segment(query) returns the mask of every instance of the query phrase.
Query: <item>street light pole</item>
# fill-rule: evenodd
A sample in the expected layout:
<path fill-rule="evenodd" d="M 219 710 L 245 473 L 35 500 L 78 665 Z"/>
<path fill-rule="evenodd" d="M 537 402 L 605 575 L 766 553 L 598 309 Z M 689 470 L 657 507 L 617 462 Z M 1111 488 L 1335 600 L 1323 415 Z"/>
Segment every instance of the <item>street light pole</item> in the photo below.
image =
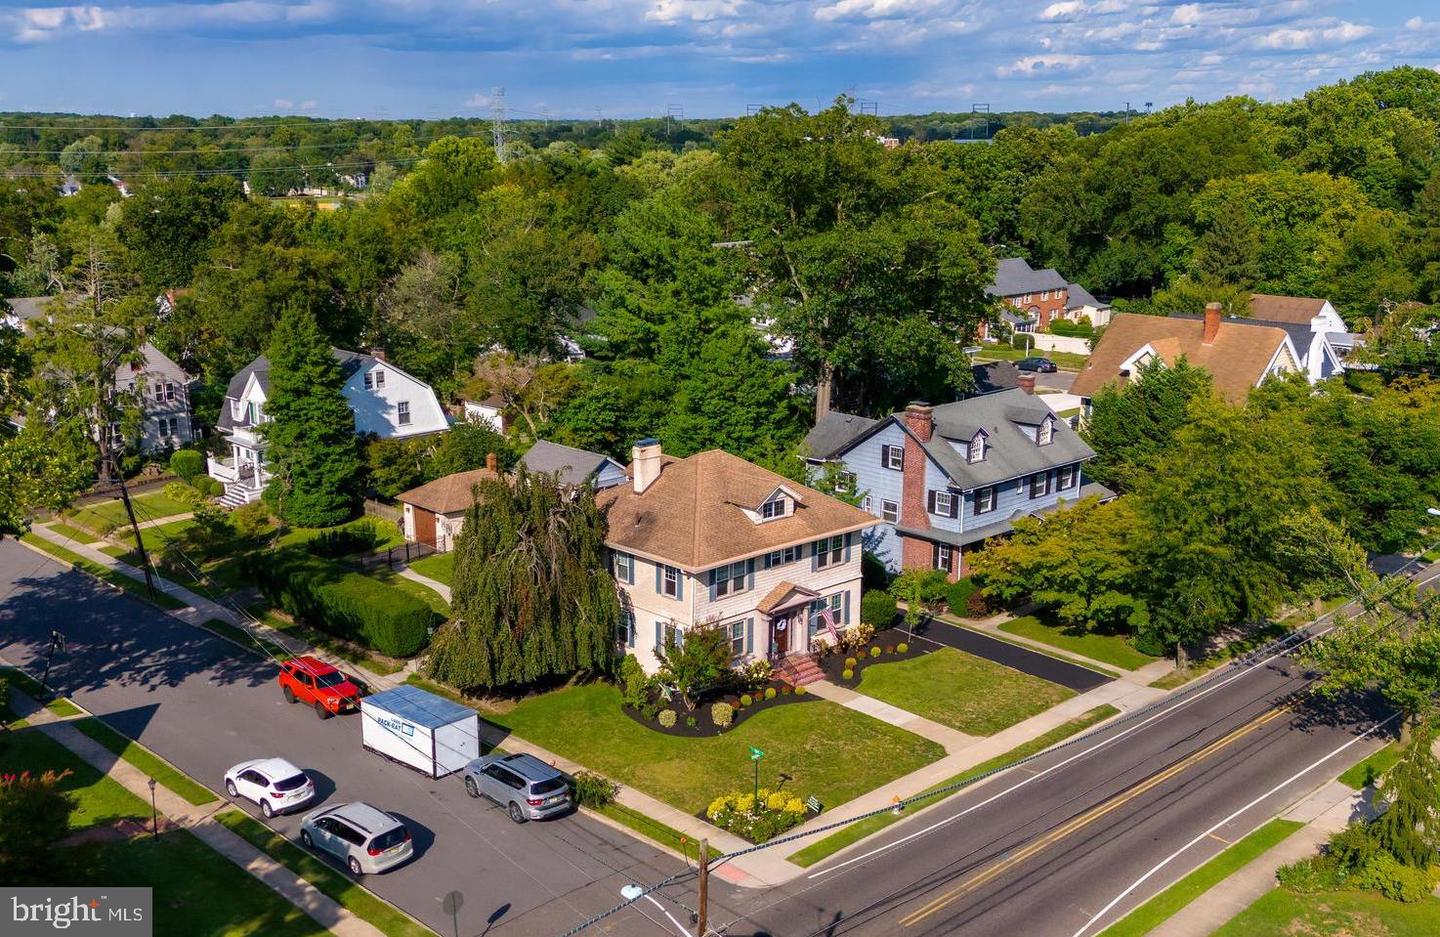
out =
<path fill-rule="evenodd" d="M 151 778 L 148 782 L 152 803 L 152 834 L 154 839 L 158 840 L 158 811 L 156 807 L 156 791 L 157 783 L 155 779 Z"/>

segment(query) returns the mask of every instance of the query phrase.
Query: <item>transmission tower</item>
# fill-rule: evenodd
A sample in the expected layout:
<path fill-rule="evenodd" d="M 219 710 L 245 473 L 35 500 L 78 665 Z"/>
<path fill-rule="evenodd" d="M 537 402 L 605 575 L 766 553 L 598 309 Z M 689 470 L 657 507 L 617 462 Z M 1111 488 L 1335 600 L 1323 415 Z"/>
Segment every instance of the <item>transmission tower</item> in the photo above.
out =
<path fill-rule="evenodd" d="M 684 117 L 683 105 L 677 104 L 667 105 L 665 120 L 666 133 L 667 137 L 673 135 L 674 128 L 677 121 L 683 121 Z"/>
<path fill-rule="evenodd" d="M 502 164 L 506 163 L 508 159 L 508 150 L 506 142 L 504 87 L 497 87 L 492 90 L 491 103 L 493 144 L 497 161 Z"/>
<path fill-rule="evenodd" d="M 858 100 L 856 103 L 858 108 L 858 112 L 862 115 L 878 116 L 878 101 L 872 100 Z"/>

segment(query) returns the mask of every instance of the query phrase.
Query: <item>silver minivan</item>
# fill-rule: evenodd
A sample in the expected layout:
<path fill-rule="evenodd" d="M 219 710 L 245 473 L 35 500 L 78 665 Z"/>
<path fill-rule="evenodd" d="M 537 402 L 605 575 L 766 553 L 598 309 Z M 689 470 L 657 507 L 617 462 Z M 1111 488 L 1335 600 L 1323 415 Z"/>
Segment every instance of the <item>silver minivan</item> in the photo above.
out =
<path fill-rule="evenodd" d="M 383 872 L 408 860 L 413 856 L 413 843 L 408 830 L 396 817 L 363 802 L 353 802 L 325 808 L 307 814 L 302 820 L 300 837 L 303 846 L 328 852 L 338 858 L 356 875 Z"/>
<path fill-rule="evenodd" d="M 471 797 L 485 796 L 506 809 L 511 819 L 517 823 L 547 818 L 570 809 L 572 801 L 569 783 L 561 772 L 532 755 L 517 753 L 507 755 L 493 754 L 472 760 L 464 770 L 464 781 L 467 792 Z"/>

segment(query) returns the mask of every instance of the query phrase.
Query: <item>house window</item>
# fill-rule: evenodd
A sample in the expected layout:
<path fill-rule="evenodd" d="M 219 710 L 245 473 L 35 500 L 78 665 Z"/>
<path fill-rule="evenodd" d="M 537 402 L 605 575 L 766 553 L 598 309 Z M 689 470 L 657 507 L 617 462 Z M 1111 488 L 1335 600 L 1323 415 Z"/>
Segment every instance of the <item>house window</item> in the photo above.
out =
<path fill-rule="evenodd" d="M 954 517 L 956 513 L 955 494 L 950 491 L 933 491 L 933 501 L 931 513 L 945 517 Z"/>
<path fill-rule="evenodd" d="M 844 593 L 837 593 L 831 596 L 813 601 L 809 604 L 807 617 L 808 635 L 813 638 L 821 629 L 825 627 L 824 616 L 828 612 L 832 621 L 838 628 L 846 624 L 842 619 L 844 604 Z"/>
<path fill-rule="evenodd" d="M 984 436 L 978 432 L 969 442 L 967 457 L 970 463 L 976 463 L 982 461 L 984 457 Z"/>
<path fill-rule="evenodd" d="M 612 568 L 614 577 L 619 583 L 634 584 L 635 559 L 633 555 L 616 551 L 613 555 Z"/>
<path fill-rule="evenodd" d="M 683 647 L 684 639 L 684 632 L 676 625 L 672 622 L 661 623 L 661 630 L 662 642 L 664 646 Z"/>
<path fill-rule="evenodd" d="M 410 405 L 408 401 L 401 401 L 397 403 L 398 417 L 398 425 L 409 425 L 411 421 Z"/>
<path fill-rule="evenodd" d="M 722 597 L 744 591 L 746 587 L 747 573 L 747 563 L 742 560 L 713 569 L 711 575 L 716 597 Z"/>
<path fill-rule="evenodd" d="M 1037 444 L 1041 446 L 1049 445 L 1053 440 L 1055 421 L 1049 418 L 1042 420 L 1037 430 Z"/>
<path fill-rule="evenodd" d="M 1029 293 L 1023 294 L 1022 301 L 1021 299 L 1022 304 L 1029 304 L 1032 300 L 1033 294 Z"/>
<path fill-rule="evenodd" d="M 788 512 L 788 499 L 782 495 L 770 499 L 762 504 L 760 512 L 762 519 L 767 520 L 785 516 Z"/>
<path fill-rule="evenodd" d="M 992 512 L 996 507 L 998 492 L 995 486 L 977 489 L 975 496 L 975 511 L 977 515 Z"/>
<path fill-rule="evenodd" d="M 797 545 L 771 552 L 766 558 L 767 569 L 791 563 L 801 558 L 803 548 Z"/>
<path fill-rule="evenodd" d="M 1057 490 L 1067 490 L 1074 487 L 1077 481 L 1078 472 L 1076 466 L 1072 465 L 1067 465 L 1059 468 L 1057 472 L 1056 486 Z"/>
<path fill-rule="evenodd" d="M 872 496 L 866 495 L 863 500 L 862 505 L 863 510 L 868 513 L 873 513 L 872 506 Z"/>
<path fill-rule="evenodd" d="M 817 569 L 822 569 L 842 562 L 844 550 L 844 535 L 835 535 L 815 542 L 815 557 Z"/>
<path fill-rule="evenodd" d="M 882 463 L 885 468 L 898 471 L 903 471 L 903 460 L 904 452 L 903 447 L 899 446 L 886 445 L 882 447 Z"/>
<path fill-rule="evenodd" d="M 374 376 L 374 386 L 377 388 L 383 388 L 385 385 L 385 372 L 382 370 L 377 370 L 373 372 Z"/>
<path fill-rule="evenodd" d="M 365 389 L 369 390 L 373 388 L 374 384 L 372 372 L 366 372 L 363 376 L 363 381 Z"/>
<path fill-rule="evenodd" d="M 1030 493 L 1029 498 L 1034 499 L 1047 495 L 1050 491 L 1050 478 L 1048 472 L 1040 472 L 1031 476 L 1029 481 L 1030 487 Z"/>
<path fill-rule="evenodd" d="M 881 512 L 882 520 L 891 523 L 897 523 L 898 519 L 899 507 L 897 502 L 890 500 L 882 500 Z"/>
<path fill-rule="evenodd" d="M 678 599 L 680 586 L 680 571 L 675 567 L 666 565 L 662 567 L 661 586 L 661 593 L 666 596 Z"/>
<path fill-rule="evenodd" d="M 747 621 L 742 619 L 730 623 L 728 627 L 732 659 L 744 656 L 746 643 Z"/>
<path fill-rule="evenodd" d="M 258 404 L 252 401 L 246 403 L 247 421 L 249 425 L 257 425 L 259 421 L 260 411 Z"/>
<path fill-rule="evenodd" d="M 629 609 L 622 609 L 617 626 L 617 643 L 625 647 L 634 647 L 635 625 L 634 612 Z"/>
<path fill-rule="evenodd" d="M 1041 301 L 1048 301 L 1050 297 L 1050 290 L 1044 290 L 1041 294 Z"/>
<path fill-rule="evenodd" d="M 935 568 L 941 570 L 948 572 L 952 570 L 953 554 L 954 549 L 950 544 L 940 543 L 936 545 L 935 558 Z"/>

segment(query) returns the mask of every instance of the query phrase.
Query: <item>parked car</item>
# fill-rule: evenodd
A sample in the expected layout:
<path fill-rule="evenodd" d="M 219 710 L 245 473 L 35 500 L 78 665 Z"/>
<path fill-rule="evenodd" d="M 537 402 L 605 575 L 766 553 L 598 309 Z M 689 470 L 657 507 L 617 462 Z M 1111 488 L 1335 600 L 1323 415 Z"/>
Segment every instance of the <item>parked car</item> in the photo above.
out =
<path fill-rule="evenodd" d="M 314 785 L 304 772 L 285 759 L 274 757 L 243 762 L 228 770 L 224 777 L 225 790 L 232 800 L 242 798 L 255 802 L 266 817 L 296 809 L 310 802 L 315 796 Z"/>
<path fill-rule="evenodd" d="M 414 853 L 411 835 L 402 822 L 392 815 L 364 802 L 352 802 L 317 810 L 302 818 L 300 839 L 305 847 L 330 853 L 344 863 L 354 875 L 384 872 L 410 859 Z"/>
<path fill-rule="evenodd" d="M 320 718 L 325 719 L 336 713 L 351 712 L 358 710 L 361 693 L 359 687 L 338 669 L 312 656 L 301 656 L 282 663 L 278 679 L 286 700 L 290 703 L 303 702 L 313 707 Z"/>
<path fill-rule="evenodd" d="M 1020 359 L 1016 363 L 1017 369 L 1021 371 L 1029 371 L 1045 373 L 1055 373 L 1058 369 L 1056 364 L 1049 359 L 1042 356 L 1033 356 Z"/>
<path fill-rule="evenodd" d="M 511 819 L 517 823 L 547 818 L 569 810 L 572 804 L 571 788 L 564 775 L 552 766 L 529 754 L 519 753 L 507 755 L 491 754 L 471 761 L 464 771 L 464 781 L 467 792 L 471 797 L 485 796 L 506 809 Z"/>

